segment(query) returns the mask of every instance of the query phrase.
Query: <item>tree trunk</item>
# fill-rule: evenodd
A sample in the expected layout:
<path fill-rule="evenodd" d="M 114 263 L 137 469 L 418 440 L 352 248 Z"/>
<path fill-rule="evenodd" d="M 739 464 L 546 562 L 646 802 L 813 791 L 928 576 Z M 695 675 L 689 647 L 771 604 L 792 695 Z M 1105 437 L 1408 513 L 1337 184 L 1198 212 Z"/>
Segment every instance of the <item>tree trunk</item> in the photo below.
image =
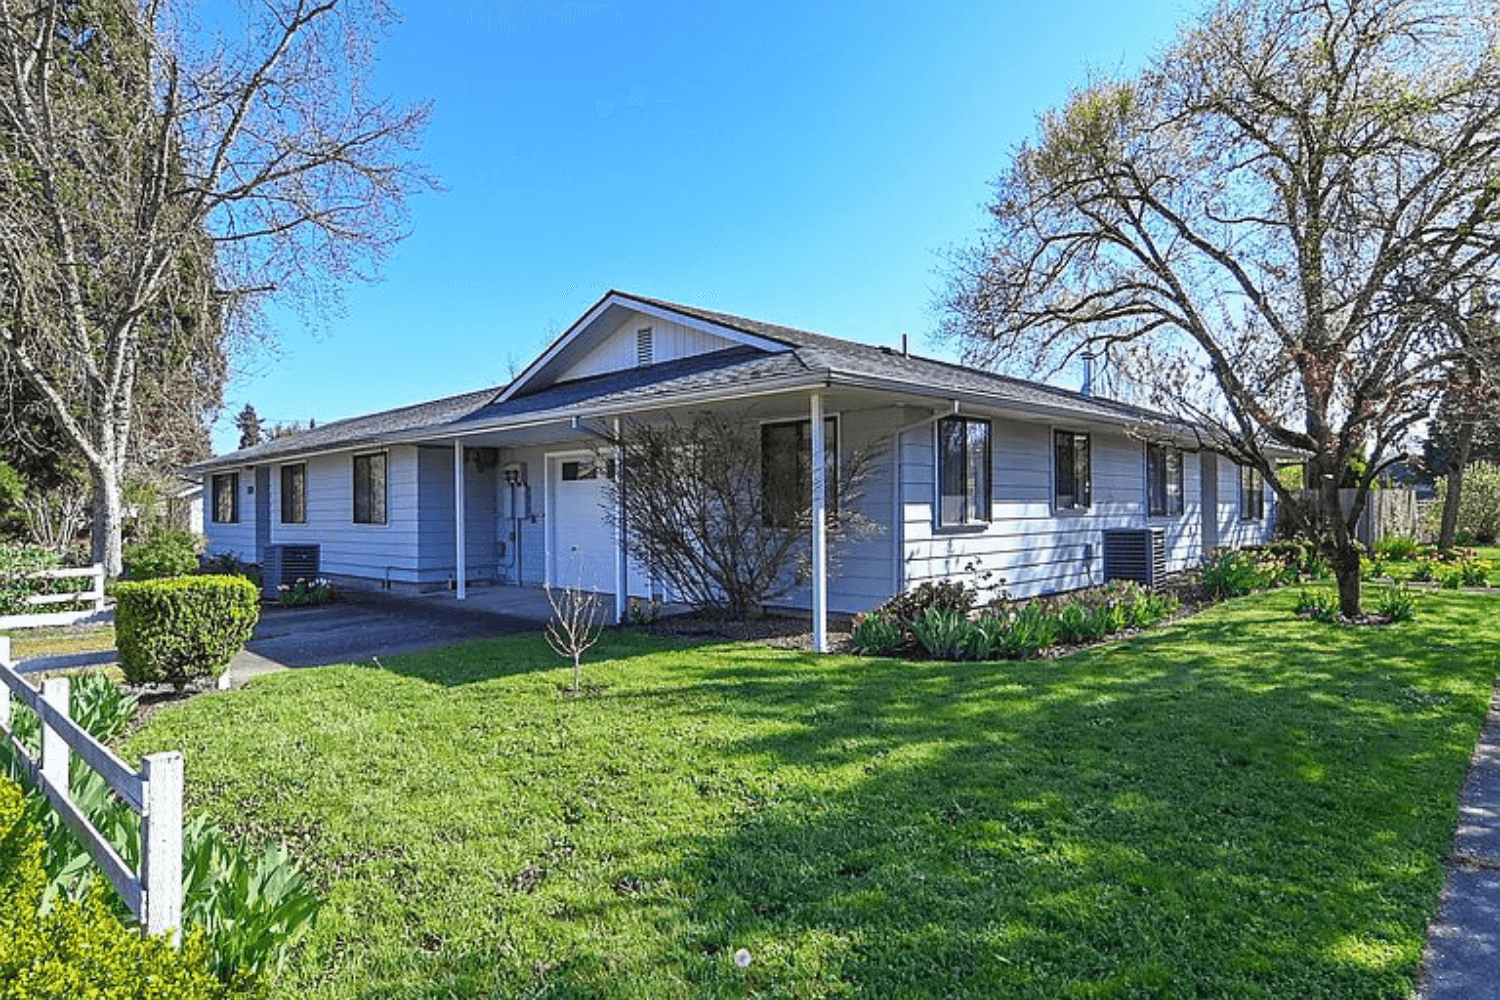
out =
<path fill-rule="evenodd" d="M 1356 540 L 1350 533 L 1340 498 L 1339 476 L 1322 476 L 1319 492 L 1322 503 L 1325 530 L 1330 532 L 1331 548 L 1330 557 L 1339 593 L 1340 614 L 1353 621 L 1361 615 L 1361 569 L 1359 548 Z"/>
<path fill-rule="evenodd" d="M 1455 442 L 1455 452 L 1450 461 L 1446 476 L 1447 482 L 1438 541 L 1440 547 L 1450 547 L 1455 544 L 1456 528 L 1464 475 L 1471 451 L 1475 430 L 1474 421 L 1466 420 L 1459 425 Z"/>
<path fill-rule="evenodd" d="M 106 576 L 112 579 L 118 577 L 123 569 L 122 547 L 123 505 L 118 475 L 113 467 L 92 468 L 93 494 L 91 548 L 93 561 L 103 564 Z"/>

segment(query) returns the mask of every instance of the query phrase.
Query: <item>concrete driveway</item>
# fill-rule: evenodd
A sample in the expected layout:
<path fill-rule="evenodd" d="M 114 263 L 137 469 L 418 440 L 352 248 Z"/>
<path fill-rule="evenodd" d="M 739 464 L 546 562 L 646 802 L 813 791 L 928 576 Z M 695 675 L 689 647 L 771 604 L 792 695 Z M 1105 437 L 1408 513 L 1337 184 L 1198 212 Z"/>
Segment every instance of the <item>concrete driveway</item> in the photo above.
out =
<path fill-rule="evenodd" d="M 535 588 L 473 588 L 469 600 L 460 603 L 449 593 L 414 596 L 398 596 L 377 592 L 345 592 L 337 602 L 315 607 L 287 608 L 266 605 L 247 647 L 233 659 L 219 686 L 238 687 L 253 676 L 281 669 L 363 661 L 376 657 L 439 647 L 481 637 L 541 631 L 552 612 L 543 592 Z M 23 672 L 106 666 L 117 659 L 114 650 L 31 658 L 18 667 Z"/>

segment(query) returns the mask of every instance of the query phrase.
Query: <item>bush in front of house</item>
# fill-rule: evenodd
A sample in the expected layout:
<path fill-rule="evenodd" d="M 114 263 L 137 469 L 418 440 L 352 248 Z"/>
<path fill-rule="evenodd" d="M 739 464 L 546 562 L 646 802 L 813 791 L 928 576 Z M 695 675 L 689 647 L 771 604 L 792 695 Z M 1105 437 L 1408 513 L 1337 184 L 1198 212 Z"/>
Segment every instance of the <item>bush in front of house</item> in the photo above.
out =
<path fill-rule="evenodd" d="M 122 670 L 130 683 L 166 682 L 182 688 L 190 679 L 218 674 L 249 639 L 259 614 L 259 591 L 245 578 L 225 576 L 188 576 L 120 584 L 116 589 L 116 638 Z"/>
<path fill-rule="evenodd" d="M 1203 563 L 1203 589 L 1212 598 L 1228 598 L 1242 596 L 1276 583 L 1276 574 L 1270 571 L 1250 552 L 1243 550 L 1218 551 Z"/>
<path fill-rule="evenodd" d="M 965 616 L 975 607 L 978 597 L 977 589 L 956 581 L 925 581 L 917 587 L 893 597 L 877 608 L 875 613 L 880 614 L 899 625 L 902 629 L 909 632 L 913 624 L 930 610 L 953 611 Z"/>
<path fill-rule="evenodd" d="M 1103 586 L 1079 591 L 1065 597 L 1032 599 L 1023 603 L 1005 599 L 991 603 L 977 617 L 971 609 L 976 592 L 960 584 L 931 583 L 893 599 L 867 615 L 856 616 L 852 639 L 855 650 L 866 655 L 910 654 L 945 660 L 1029 659 L 1060 642 L 1076 646 L 1127 630 L 1153 627 L 1177 611 L 1180 603 L 1175 596 L 1152 593 L 1133 581 L 1115 581 Z M 908 623 L 896 616 L 922 608 Z"/>
<path fill-rule="evenodd" d="M 198 570 L 201 541 L 189 531 L 159 526 L 139 542 L 124 547 L 123 560 L 127 577 L 132 580 L 151 580 L 190 574 Z"/>
<path fill-rule="evenodd" d="M 81 902 L 57 898 L 47 908 L 42 905 L 46 879 L 42 859 L 45 846 L 38 828 L 28 820 L 21 788 L 0 775 L 0 942 L 0 997 L 30 1000 L 61 1000 L 74 997 L 135 998 L 142 1000 L 226 1000 L 239 994 L 217 979 L 209 969 L 209 950 L 202 932 L 186 933 L 179 949 L 163 937 L 143 938 L 137 930 L 125 926 L 110 911 L 99 893 L 92 893 Z"/>

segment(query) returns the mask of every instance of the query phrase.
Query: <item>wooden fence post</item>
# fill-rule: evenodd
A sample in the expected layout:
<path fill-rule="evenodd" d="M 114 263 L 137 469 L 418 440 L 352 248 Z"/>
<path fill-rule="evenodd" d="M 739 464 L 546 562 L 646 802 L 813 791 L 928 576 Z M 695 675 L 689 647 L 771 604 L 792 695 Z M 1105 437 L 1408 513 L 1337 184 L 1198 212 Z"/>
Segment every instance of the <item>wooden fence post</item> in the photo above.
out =
<path fill-rule="evenodd" d="M 41 772 L 43 780 L 64 796 L 69 794 L 69 770 L 71 750 L 64 735 L 45 723 L 45 719 L 41 726 Z M 44 680 L 42 684 L 42 698 L 61 715 L 70 718 L 69 693 L 69 682 L 65 677 Z"/>
<path fill-rule="evenodd" d="M 141 922 L 145 934 L 152 936 L 168 932 L 174 943 L 178 941 L 182 912 L 182 806 L 184 775 L 184 758 L 178 750 L 149 754 L 142 759 L 143 799 L 141 814 L 141 832 L 142 854 L 140 878 L 143 890 Z"/>

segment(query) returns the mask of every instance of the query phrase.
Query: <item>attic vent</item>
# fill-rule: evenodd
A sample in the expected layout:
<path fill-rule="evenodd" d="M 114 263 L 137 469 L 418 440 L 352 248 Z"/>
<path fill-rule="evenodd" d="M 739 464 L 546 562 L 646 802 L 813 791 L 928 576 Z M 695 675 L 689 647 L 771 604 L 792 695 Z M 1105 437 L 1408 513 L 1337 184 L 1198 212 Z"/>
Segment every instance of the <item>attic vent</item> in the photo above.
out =
<path fill-rule="evenodd" d="M 654 362 L 653 349 L 653 329 L 648 327 L 638 330 L 636 338 L 637 366 L 641 367 L 650 366 Z"/>
<path fill-rule="evenodd" d="M 1134 580 L 1147 587 L 1154 587 L 1166 577 L 1166 564 L 1164 530 L 1159 529 L 1113 529 L 1104 531 L 1103 560 L 1104 580 Z"/>

